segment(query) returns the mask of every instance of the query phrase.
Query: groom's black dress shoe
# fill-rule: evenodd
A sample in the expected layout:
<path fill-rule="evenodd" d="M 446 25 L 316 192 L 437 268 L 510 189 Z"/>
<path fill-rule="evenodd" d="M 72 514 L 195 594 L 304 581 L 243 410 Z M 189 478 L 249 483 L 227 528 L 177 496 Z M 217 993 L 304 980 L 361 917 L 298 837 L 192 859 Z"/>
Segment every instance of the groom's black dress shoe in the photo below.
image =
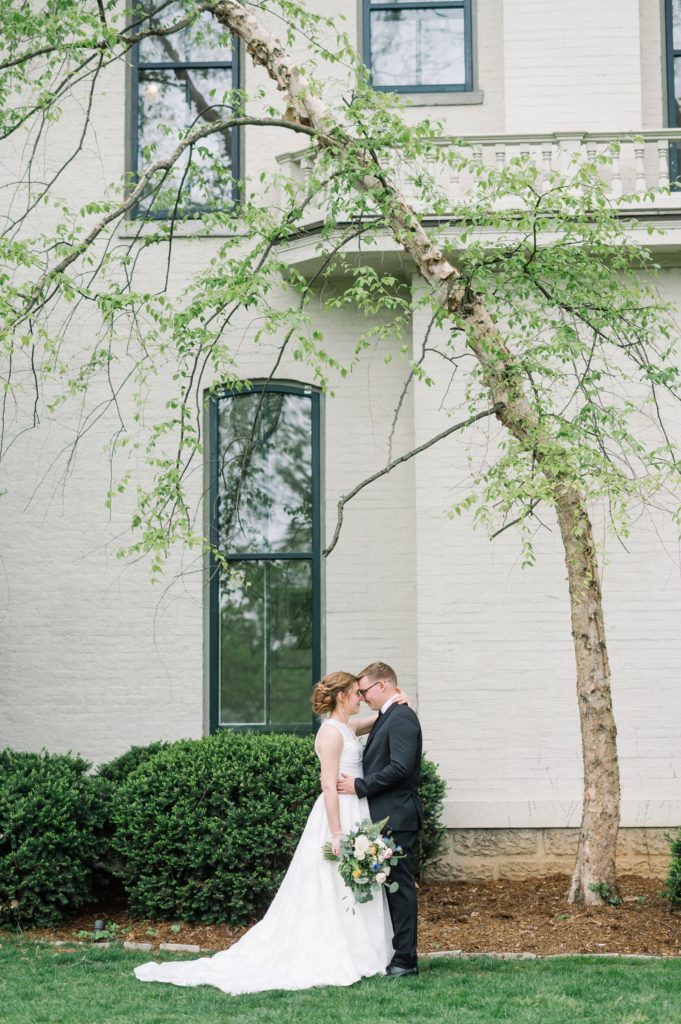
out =
<path fill-rule="evenodd" d="M 386 969 L 386 976 L 401 976 L 418 975 L 419 971 L 417 966 L 409 967 L 404 967 L 390 963 Z"/>

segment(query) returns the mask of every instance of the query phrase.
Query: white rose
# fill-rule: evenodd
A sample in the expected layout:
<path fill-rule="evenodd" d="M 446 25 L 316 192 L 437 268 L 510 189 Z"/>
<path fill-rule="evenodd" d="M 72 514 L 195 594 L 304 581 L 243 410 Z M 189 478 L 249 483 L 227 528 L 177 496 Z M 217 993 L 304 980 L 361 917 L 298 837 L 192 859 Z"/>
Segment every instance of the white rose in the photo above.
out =
<path fill-rule="evenodd" d="M 364 858 L 371 844 L 369 839 L 364 835 L 360 835 L 355 839 L 354 850 L 355 857 L 360 860 Z"/>
<path fill-rule="evenodd" d="M 384 871 L 376 873 L 375 880 L 378 884 L 383 884 L 386 880 L 388 874 Z"/>

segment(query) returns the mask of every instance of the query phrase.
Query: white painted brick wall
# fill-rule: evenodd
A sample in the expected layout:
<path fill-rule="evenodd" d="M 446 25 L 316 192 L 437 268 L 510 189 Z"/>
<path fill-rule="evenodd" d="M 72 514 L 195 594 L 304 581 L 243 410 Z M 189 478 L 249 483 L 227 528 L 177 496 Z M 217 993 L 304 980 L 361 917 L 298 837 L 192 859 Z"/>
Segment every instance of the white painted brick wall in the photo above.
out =
<path fill-rule="evenodd" d="M 560 0 L 503 0 L 506 131 L 607 130 L 634 130 L 641 125 L 641 66 L 638 0 L 618 0 L 617 4 L 581 0 L 565 3 Z"/>
<path fill-rule="evenodd" d="M 642 115 L 641 128 L 646 129 L 655 129 L 667 123 L 666 82 L 666 31 L 664 15 L 664 4 L 658 0 L 640 0 L 639 9 L 640 54 L 642 98 Z"/>
<path fill-rule="evenodd" d="M 129 522 L 127 499 L 115 503 L 111 522 L 104 506 L 109 468 L 101 450 L 116 422 L 109 416 L 80 445 L 74 468 L 62 492 L 52 475 L 27 508 L 37 481 L 72 436 L 73 419 L 62 429 L 49 423 L 26 435 L 4 463 L 9 492 L 0 502 L 6 583 L 0 597 L 3 626 L 0 659 L 0 744 L 25 749 L 77 750 L 93 760 L 104 760 L 138 742 L 201 735 L 204 727 L 204 697 L 207 667 L 201 590 L 200 557 L 190 552 L 172 559 L 163 582 L 152 587 L 148 563 L 129 566 L 113 557 Z M 404 684 L 415 689 L 414 538 L 411 472 L 407 466 L 349 506 L 339 545 L 326 566 L 326 633 L 325 670 L 355 669 L 379 657 L 393 662 Z M 327 454 L 324 467 L 327 539 L 333 534 L 338 498 L 385 462 L 387 440 L 405 365 L 398 359 L 386 366 L 383 346 L 323 404 Z M 339 358 L 348 363 L 366 320 L 352 309 L 326 313 L 320 308 L 317 321 Z M 252 344 L 255 327 L 250 316 L 234 326 L 243 356 L 241 363 L 246 378 L 267 377 L 276 355 L 273 346 Z M 411 409 L 408 402 L 395 437 L 395 453 L 412 447 Z M 308 380 L 312 375 L 291 358 L 281 364 L 281 379 Z M 147 416 L 161 415 L 166 395 L 161 385 L 150 396 Z M 200 480 L 193 477 L 194 503 L 200 500 Z"/>

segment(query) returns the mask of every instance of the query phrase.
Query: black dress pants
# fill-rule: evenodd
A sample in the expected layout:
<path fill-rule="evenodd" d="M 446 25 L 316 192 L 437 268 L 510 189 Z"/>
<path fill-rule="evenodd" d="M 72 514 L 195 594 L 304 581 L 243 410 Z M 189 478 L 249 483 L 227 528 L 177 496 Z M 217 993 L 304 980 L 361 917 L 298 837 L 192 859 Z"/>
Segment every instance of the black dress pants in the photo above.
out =
<path fill-rule="evenodd" d="M 418 831 L 393 831 L 392 835 L 397 845 L 401 846 L 405 855 L 391 870 L 390 880 L 398 883 L 399 887 L 396 893 L 387 892 L 388 904 L 394 933 L 393 938 L 394 953 L 391 964 L 402 967 L 409 968 L 417 966 L 417 899 L 413 871 L 413 858 L 414 846 L 418 835 Z"/>

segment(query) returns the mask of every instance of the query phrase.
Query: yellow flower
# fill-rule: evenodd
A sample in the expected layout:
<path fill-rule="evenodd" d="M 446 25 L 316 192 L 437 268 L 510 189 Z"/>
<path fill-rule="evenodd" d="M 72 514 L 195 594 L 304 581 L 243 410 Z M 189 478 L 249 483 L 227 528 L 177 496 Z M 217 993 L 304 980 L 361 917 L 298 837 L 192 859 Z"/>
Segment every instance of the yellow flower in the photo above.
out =
<path fill-rule="evenodd" d="M 377 852 L 377 848 L 374 844 L 370 847 L 370 851 L 372 855 L 375 855 Z"/>
<path fill-rule="evenodd" d="M 360 877 L 362 873 L 361 869 L 357 868 L 352 872 L 353 877 L 358 878 L 356 877 Z"/>

